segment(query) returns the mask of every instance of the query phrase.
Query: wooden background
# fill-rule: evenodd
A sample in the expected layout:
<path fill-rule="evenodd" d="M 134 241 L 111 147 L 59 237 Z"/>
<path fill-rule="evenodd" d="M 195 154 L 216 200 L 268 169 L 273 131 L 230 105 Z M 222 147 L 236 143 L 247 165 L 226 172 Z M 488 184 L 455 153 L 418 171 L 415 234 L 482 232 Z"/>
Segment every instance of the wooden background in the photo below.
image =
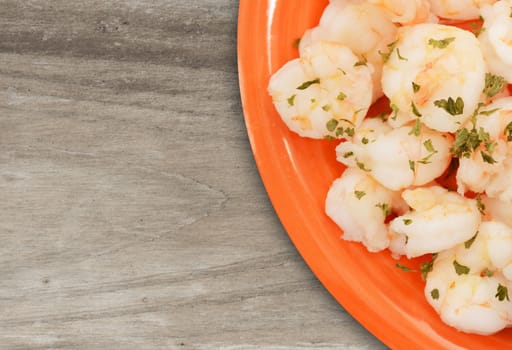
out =
<path fill-rule="evenodd" d="M 321 286 L 298 255 L 280 225 L 262 187 L 249 146 L 241 110 L 236 67 L 236 28 L 238 0 L 0 0 L 0 349 L 378 349 L 386 348 L 354 321 Z"/>

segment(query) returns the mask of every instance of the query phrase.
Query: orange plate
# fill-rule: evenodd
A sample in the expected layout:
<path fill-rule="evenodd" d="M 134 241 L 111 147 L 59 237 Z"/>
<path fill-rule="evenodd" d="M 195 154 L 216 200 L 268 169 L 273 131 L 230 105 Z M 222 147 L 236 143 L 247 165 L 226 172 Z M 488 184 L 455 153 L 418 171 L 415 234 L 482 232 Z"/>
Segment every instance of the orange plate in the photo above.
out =
<path fill-rule="evenodd" d="M 267 93 L 266 88 L 270 75 L 291 58 L 297 57 L 298 53 L 292 44 L 306 29 L 316 25 L 328 0 L 241 0 L 239 10 L 238 49 L 239 75 L 244 114 L 249 136 L 256 162 L 270 198 L 281 221 L 298 250 L 318 278 L 342 306 L 346 309 L 366 328 L 393 349 L 409 349 L 420 346 L 426 349 L 502 349 L 512 346 L 512 330 L 506 330 L 496 335 L 488 337 L 464 334 L 443 324 L 423 296 L 424 283 L 418 273 L 406 273 L 395 267 L 395 262 L 388 252 L 369 254 L 362 245 L 341 240 L 341 232 L 324 213 L 324 199 L 332 181 L 342 173 L 344 167 L 335 161 L 335 142 L 312 140 L 299 137 L 288 130 L 277 114 Z M 401 261 L 406 265 L 417 268 L 419 261 Z"/>

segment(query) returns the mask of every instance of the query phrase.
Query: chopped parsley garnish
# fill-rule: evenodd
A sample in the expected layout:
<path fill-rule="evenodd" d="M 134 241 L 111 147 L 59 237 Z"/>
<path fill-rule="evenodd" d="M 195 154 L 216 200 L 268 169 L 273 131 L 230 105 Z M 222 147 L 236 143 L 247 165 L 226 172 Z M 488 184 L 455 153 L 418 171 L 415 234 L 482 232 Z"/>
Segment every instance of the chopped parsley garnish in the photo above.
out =
<path fill-rule="evenodd" d="M 488 97 L 492 97 L 496 95 L 502 91 L 506 86 L 507 85 L 507 81 L 502 76 L 494 75 L 490 73 L 486 73 L 485 80 L 485 86 L 483 91 Z"/>
<path fill-rule="evenodd" d="M 320 79 L 318 78 L 313 80 L 307 81 L 303 83 L 299 86 L 296 88 L 299 90 L 304 90 L 308 88 L 312 85 L 314 84 L 318 84 L 320 83 Z"/>
<path fill-rule="evenodd" d="M 455 267 L 455 273 L 456 271 L 457 275 L 469 274 L 470 270 L 470 268 L 466 266 L 462 265 L 455 260 L 453 262 L 454 269 Z"/>
<path fill-rule="evenodd" d="M 504 301 L 505 299 L 508 301 L 510 301 L 508 293 L 508 289 L 507 287 L 500 284 L 498 284 L 497 291 L 496 295 L 494 296 L 500 301 Z"/>
<path fill-rule="evenodd" d="M 386 217 L 390 215 L 391 213 L 391 207 L 386 203 L 379 203 L 375 205 L 375 206 L 381 209 L 383 213 L 384 217 Z"/>
<path fill-rule="evenodd" d="M 421 87 L 419 86 L 421 85 L 419 85 L 414 82 L 412 82 L 413 92 L 415 93 L 419 91 Z"/>
<path fill-rule="evenodd" d="M 493 272 L 490 269 L 486 268 L 480 273 L 481 278 L 482 277 L 491 277 L 493 276 Z"/>
<path fill-rule="evenodd" d="M 358 200 L 359 200 L 367 194 L 363 191 L 359 191 L 355 190 L 354 193 L 354 194 Z"/>
<path fill-rule="evenodd" d="M 401 60 L 406 61 L 408 61 L 408 59 L 402 56 L 401 56 L 399 48 L 396 49 L 396 50 L 398 58 Z"/>
<path fill-rule="evenodd" d="M 443 49 L 445 48 L 451 43 L 455 40 L 455 37 L 450 37 L 443 39 L 439 40 L 433 39 L 429 39 L 428 44 L 434 47 L 434 48 Z"/>
<path fill-rule="evenodd" d="M 470 131 L 465 128 L 461 128 L 456 131 L 455 135 L 455 139 L 454 143 L 452 147 L 452 152 L 454 156 L 459 158 L 466 157 L 470 157 L 471 153 L 480 145 L 481 141 L 478 136 L 478 132 L 474 128 Z"/>
<path fill-rule="evenodd" d="M 403 219 L 404 224 L 407 226 L 411 224 L 412 224 L 413 221 L 410 219 Z"/>
<path fill-rule="evenodd" d="M 363 144 L 368 144 L 369 142 L 368 138 L 364 137 L 363 137 L 361 141 Z"/>
<path fill-rule="evenodd" d="M 428 273 L 432 271 L 434 262 L 437 256 L 437 254 L 433 254 L 431 260 L 426 262 L 422 262 L 420 265 L 421 276 L 423 280 L 426 280 Z"/>
<path fill-rule="evenodd" d="M 504 131 L 504 135 L 508 138 L 507 139 L 508 142 L 512 141 L 512 122 L 511 122 L 505 127 Z"/>
<path fill-rule="evenodd" d="M 478 114 L 488 116 L 496 112 L 502 108 L 496 108 L 491 110 L 485 111 L 479 111 Z"/>
<path fill-rule="evenodd" d="M 364 163 L 359 161 L 356 157 L 355 161 L 357 166 L 362 170 L 366 172 L 370 172 L 371 170 L 372 169 L 367 169 Z"/>
<path fill-rule="evenodd" d="M 294 106 L 296 95 L 297 94 L 294 94 L 288 98 L 287 101 L 290 106 Z"/>
<path fill-rule="evenodd" d="M 347 135 L 348 136 L 354 136 L 355 132 L 355 129 L 353 128 L 348 128 L 348 126 L 345 130 L 345 132 Z"/>
<path fill-rule="evenodd" d="M 437 151 L 434 147 L 431 139 L 427 139 L 423 144 L 427 151 L 430 152 L 437 152 Z"/>
<path fill-rule="evenodd" d="M 399 109 L 397 105 L 392 103 L 391 105 L 390 103 L 390 108 L 392 109 L 393 115 L 391 118 L 392 120 L 396 120 Z"/>
<path fill-rule="evenodd" d="M 295 48 L 298 48 L 300 44 L 301 40 L 301 38 L 298 38 L 294 40 L 293 45 Z"/>
<path fill-rule="evenodd" d="M 327 112 L 331 110 L 331 106 L 329 105 L 325 105 L 321 107 L 323 108 L 322 109 Z"/>
<path fill-rule="evenodd" d="M 388 51 L 387 53 L 384 53 L 379 50 L 378 52 L 381 56 L 382 59 L 384 63 L 388 61 L 398 41 L 398 40 L 387 45 Z"/>
<path fill-rule="evenodd" d="M 346 99 L 347 95 L 342 92 L 341 92 L 337 95 L 336 99 L 337 97 L 337 100 L 342 101 Z"/>
<path fill-rule="evenodd" d="M 326 129 L 331 132 L 333 132 L 335 130 L 339 123 L 339 121 L 335 119 L 330 119 L 326 124 Z"/>
<path fill-rule="evenodd" d="M 464 110 L 464 102 L 462 98 L 461 97 L 457 97 L 455 101 L 452 97 L 447 98 L 449 99 L 443 99 L 434 101 L 435 106 L 443 109 L 452 116 L 459 115 L 463 114 Z"/>
<path fill-rule="evenodd" d="M 411 130 L 408 134 L 411 135 L 419 136 L 421 131 L 422 124 L 420 120 L 420 119 L 417 118 Z"/>
<path fill-rule="evenodd" d="M 478 230 L 473 237 L 465 242 L 464 245 L 466 249 L 469 249 L 471 247 L 475 240 L 478 234 Z"/>
<path fill-rule="evenodd" d="M 432 299 L 436 300 L 439 299 L 439 291 L 436 287 L 436 289 L 434 289 L 430 292 Z"/>
<path fill-rule="evenodd" d="M 475 123 L 476 114 L 472 117 L 473 123 L 473 128 L 470 130 L 463 128 L 456 131 L 455 136 L 455 141 L 451 150 L 455 157 L 461 158 L 462 157 L 470 157 L 473 151 L 475 151 L 483 142 L 486 152 L 482 151 L 481 154 L 483 160 L 491 164 L 496 162 L 491 155 L 496 143 L 491 141 L 489 133 L 480 127 L 478 131 L 476 130 Z"/>
<path fill-rule="evenodd" d="M 485 215 L 485 210 L 486 208 L 482 200 L 480 192 L 475 198 L 475 199 L 477 203 L 477 208 L 482 215 Z"/>
<path fill-rule="evenodd" d="M 415 102 L 411 102 L 411 106 L 413 114 L 418 117 L 421 117 L 422 116 L 420 112 L 418 110 L 415 104 L 413 103 Z"/>
<path fill-rule="evenodd" d="M 409 160 L 409 167 L 412 172 L 415 173 L 415 162 L 411 160 Z"/>
<path fill-rule="evenodd" d="M 484 162 L 491 164 L 495 164 L 497 162 L 489 153 L 482 151 L 481 152 L 481 156 Z"/>
<path fill-rule="evenodd" d="M 344 159 L 345 158 L 348 158 L 352 156 L 354 156 L 354 152 L 350 151 L 351 152 L 347 152 L 343 154 Z"/>
<path fill-rule="evenodd" d="M 354 67 L 361 66 L 367 66 L 367 57 L 366 59 L 365 55 L 360 55 L 362 56 L 360 60 L 354 64 Z"/>
<path fill-rule="evenodd" d="M 400 269 L 404 272 L 416 272 L 416 270 L 414 270 L 406 266 L 399 263 L 396 263 L 395 266 L 396 267 Z"/>

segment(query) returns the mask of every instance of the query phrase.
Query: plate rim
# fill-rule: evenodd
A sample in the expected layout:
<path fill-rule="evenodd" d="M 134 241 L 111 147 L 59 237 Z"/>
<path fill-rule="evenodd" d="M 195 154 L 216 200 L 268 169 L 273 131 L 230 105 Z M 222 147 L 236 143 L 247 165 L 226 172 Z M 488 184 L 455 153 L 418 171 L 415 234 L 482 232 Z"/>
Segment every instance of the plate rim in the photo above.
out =
<path fill-rule="evenodd" d="M 270 51 L 261 52 L 256 49 L 255 40 L 264 40 L 262 47 L 269 48 L 268 44 L 272 39 L 271 26 L 274 20 L 271 16 L 275 14 L 269 9 L 287 0 L 239 0 L 237 43 L 237 58 L 240 94 L 244 118 L 253 156 L 265 189 L 276 214 L 290 239 L 309 268 L 333 298 L 365 328 L 386 345 L 394 349 L 406 349 L 414 347 L 445 349 L 465 349 L 483 341 L 478 335 L 461 333 L 465 338 L 449 339 L 443 335 L 453 333 L 454 329 L 450 328 L 444 332 L 432 329 L 429 325 L 413 319 L 402 306 L 398 308 L 384 296 L 379 300 L 370 303 L 351 285 L 347 283 L 347 276 L 340 275 L 338 270 L 334 268 L 314 237 L 298 234 L 299 230 L 295 218 L 289 216 L 289 208 L 283 211 L 282 206 L 295 205 L 293 209 L 301 211 L 295 203 L 284 203 L 278 188 L 283 185 L 282 179 L 270 178 L 269 169 L 278 159 L 274 157 L 273 159 L 264 158 L 260 153 L 261 149 L 265 144 L 261 134 L 262 125 L 253 111 L 258 105 L 251 93 L 252 83 L 248 81 L 255 69 L 249 65 L 246 56 L 261 57 L 260 60 L 269 60 Z M 263 30 L 264 38 L 258 36 L 259 32 L 254 30 L 259 28 L 254 22 L 261 21 L 261 11 L 265 11 L 266 28 Z M 380 301 L 384 304 L 388 313 L 377 312 L 371 308 Z M 258 62 L 266 66 L 270 75 L 270 62 Z M 252 37 L 254 41 L 248 42 L 244 37 Z M 266 92 L 266 85 L 261 87 Z"/>

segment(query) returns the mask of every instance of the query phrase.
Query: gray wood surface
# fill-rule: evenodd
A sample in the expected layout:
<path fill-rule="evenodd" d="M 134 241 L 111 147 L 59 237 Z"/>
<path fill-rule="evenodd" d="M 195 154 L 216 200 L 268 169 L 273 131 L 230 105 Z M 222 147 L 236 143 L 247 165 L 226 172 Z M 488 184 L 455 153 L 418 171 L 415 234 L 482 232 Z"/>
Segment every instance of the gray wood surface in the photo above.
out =
<path fill-rule="evenodd" d="M 385 347 L 352 319 L 321 286 L 298 255 L 276 217 L 258 176 L 247 137 L 240 104 L 236 63 L 236 28 L 238 0 L 0 0 L 0 349 L 376 349 Z"/>

